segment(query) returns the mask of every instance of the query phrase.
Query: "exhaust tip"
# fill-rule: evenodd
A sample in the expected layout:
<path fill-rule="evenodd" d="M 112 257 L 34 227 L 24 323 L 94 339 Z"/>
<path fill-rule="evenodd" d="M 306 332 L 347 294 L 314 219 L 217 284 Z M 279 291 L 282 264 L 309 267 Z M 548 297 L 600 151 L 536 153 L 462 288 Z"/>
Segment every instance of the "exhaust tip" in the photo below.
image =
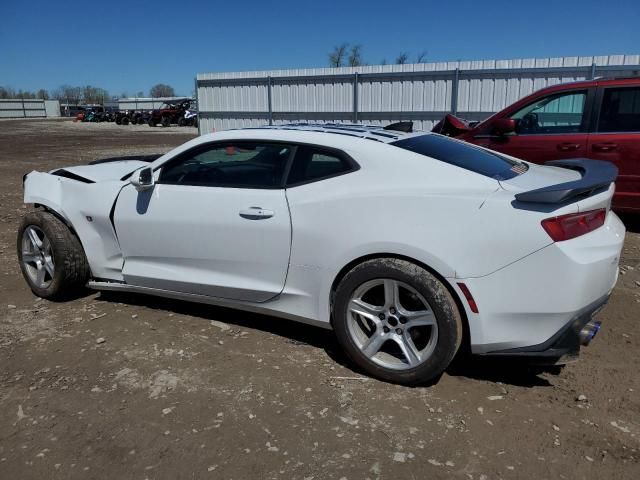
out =
<path fill-rule="evenodd" d="M 601 327 L 601 321 L 596 321 L 594 322 L 588 322 L 581 330 L 579 334 L 580 342 L 582 346 L 586 346 L 590 344 L 590 343 L 599 331 Z"/>

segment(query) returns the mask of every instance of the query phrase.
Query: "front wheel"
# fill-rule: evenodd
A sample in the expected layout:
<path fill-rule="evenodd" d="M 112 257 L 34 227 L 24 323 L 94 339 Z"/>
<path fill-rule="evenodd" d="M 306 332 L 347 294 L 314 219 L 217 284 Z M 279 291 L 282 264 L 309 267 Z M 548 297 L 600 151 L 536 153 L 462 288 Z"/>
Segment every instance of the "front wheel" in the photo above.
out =
<path fill-rule="evenodd" d="M 388 258 L 365 261 L 346 274 L 336 290 L 333 307 L 333 324 L 338 341 L 350 359 L 370 375 L 389 382 L 410 385 L 421 384 L 434 380 L 446 369 L 454 357 L 461 343 L 463 331 L 460 314 L 453 298 L 442 282 L 424 268 L 404 260 Z"/>
<path fill-rule="evenodd" d="M 90 272 L 87 260 L 80 241 L 60 219 L 48 212 L 39 211 L 27 214 L 23 219 L 18 231 L 17 242 L 17 250 L 19 262 L 24 278 L 35 295 L 48 299 L 61 299 L 74 296 L 81 291 L 89 278 Z"/>
<path fill-rule="evenodd" d="M 164 116 L 166 117 L 162 117 L 162 119 L 161 123 L 163 127 L 170 127 L 171 123 L 171 120 L 169 116 Z"/>

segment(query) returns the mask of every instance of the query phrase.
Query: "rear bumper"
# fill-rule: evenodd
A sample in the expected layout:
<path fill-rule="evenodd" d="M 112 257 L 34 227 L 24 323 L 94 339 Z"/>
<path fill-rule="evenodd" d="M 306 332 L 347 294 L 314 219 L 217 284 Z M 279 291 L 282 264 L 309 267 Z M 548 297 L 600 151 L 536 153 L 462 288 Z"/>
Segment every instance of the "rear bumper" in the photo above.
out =
<path fill-rule="evenodd" d="M 460 280 L 467 285 L 477 304 L 479 313 L 475 314 L 467 309 L 472 353 L 480 354 L 513 354 L 536 356 L 558 357 L 579 350 L 576 346 L 580 330 L 606 301 L 617 280 L 620 254 L 623 245 L 625 230 L 623 224 L 613 212 L 609 212 L 604 226 L 585 235 L 568 241 L 554 243 L 487 276 Z"/>
<path fill-rule="evenodd" d="M 578 355 L 582 342 L 581 333 L 586 326 L 592 321 L 596 315 L 608 301 L 609 295 L 605 296 L 580 311 L 565 325 L 560 329 L 551 337 L 541 344 L 489 352 L 484 355 L 490 356 L 525 357 L 530 359 L 536 363 L 549 363 L 551 364 L 560 363 L 564 360 Z"/>

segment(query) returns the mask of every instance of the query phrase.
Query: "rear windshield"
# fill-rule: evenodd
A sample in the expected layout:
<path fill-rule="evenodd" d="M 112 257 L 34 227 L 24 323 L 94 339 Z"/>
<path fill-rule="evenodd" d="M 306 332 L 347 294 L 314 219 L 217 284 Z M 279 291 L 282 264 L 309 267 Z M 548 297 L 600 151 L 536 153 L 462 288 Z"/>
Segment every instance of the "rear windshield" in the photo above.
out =
<path fill-rule="evenodd" d="M 489 152 L 474 146 L 439 135 L 427 134 L 401 140 L 391 143 L 391 145 L 423 155 L 499 180 L 506 180 L 525 172 L 528 168 L 525 163 L 516 162 L 494 153 Z"/>

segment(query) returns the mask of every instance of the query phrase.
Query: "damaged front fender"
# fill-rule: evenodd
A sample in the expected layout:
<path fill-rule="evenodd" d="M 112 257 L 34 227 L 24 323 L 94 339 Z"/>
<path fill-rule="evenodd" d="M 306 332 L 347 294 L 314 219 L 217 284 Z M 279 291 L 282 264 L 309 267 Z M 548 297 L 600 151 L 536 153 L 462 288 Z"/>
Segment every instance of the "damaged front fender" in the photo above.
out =
<path fill-rule="evenodd" d="M 60 216 L 76 233 L 82 244 L 94 278 L 122 281 L 123 258 L 110 216 L 115 201 L 125 182 L 118 180 L 95 183 L 86 183 L 64 177 L 41 172 L 33 171 L 24 177 L 24 202 L 28 204 L 39 204 Z"/>

